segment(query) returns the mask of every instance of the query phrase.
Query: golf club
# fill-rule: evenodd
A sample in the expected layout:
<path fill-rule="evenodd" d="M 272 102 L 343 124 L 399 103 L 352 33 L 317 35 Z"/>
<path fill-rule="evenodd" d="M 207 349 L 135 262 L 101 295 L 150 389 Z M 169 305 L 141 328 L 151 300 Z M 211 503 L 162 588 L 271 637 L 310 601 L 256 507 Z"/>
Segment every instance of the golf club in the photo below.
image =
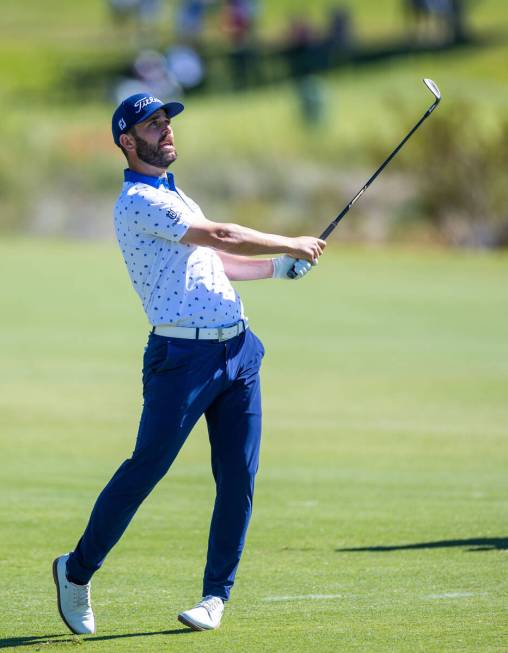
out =
<path fill-rule="evenodd" d="M 431 114 L 438 105 L 441 99 L 441 94 L 438 87 L 434 81 L 424 77 L 423 82 L 434 96 L 435 100 L 415 126 L 411 129 L 398 145 L 369 179 L 366 183 L 347 205 L 327 227 L 318 238 L 326 240 L 342 219 L 349 211 L 357 201 L 388 164 L 395 156 L 412 135 Z M 287 276 L 292 279 L 296 277 L 294 266 L 288 271 Z"/>

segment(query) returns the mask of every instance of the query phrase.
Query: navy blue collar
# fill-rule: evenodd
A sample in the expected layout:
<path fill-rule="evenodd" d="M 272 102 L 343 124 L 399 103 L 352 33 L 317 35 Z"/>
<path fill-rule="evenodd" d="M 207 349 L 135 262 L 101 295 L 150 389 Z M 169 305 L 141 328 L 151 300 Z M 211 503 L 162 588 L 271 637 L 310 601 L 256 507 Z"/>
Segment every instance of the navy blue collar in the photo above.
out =
<path fill-rule="evenodd" d="M 144 175 L 128 169 L 124 169 L 124 179 L 126 182 L 137 183 L 139 182 L 147 184 L 156 188 L 159 188 L 161 184 L 170 190 L 175 191 L 176 189 L 174 181 L 174 177 L 172 173 L 168 172 L 166 174 L 159 177 Z"/>

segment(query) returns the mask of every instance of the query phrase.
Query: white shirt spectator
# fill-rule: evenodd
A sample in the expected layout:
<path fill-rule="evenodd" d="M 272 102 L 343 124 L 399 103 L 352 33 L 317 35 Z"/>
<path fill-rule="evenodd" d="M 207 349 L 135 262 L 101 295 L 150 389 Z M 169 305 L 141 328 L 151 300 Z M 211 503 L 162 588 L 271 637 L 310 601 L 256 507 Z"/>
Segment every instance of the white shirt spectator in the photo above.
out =
<path fill-rule="evenodd" d="M 171 325 L 189 327 L 222 327 L 234 324 L 244 317 L 242 301 L 226 276 L 221 259 L 213 249 L 179 242 L 196 216 L 203 216 L 200 207 L 176 187 L 171 173 L 160 177 L 145 176 L 125 169 L 125 180 L 114 210 L 114 219 L 116 235 L 134 288 L 140 297 L 149 321 L 152 325 Z"/>

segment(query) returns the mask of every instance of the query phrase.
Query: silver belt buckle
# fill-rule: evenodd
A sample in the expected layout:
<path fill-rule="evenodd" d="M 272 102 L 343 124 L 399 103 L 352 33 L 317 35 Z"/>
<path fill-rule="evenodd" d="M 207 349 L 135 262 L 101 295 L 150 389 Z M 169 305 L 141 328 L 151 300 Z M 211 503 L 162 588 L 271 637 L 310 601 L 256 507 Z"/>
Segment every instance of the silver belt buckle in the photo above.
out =
<path fill-rule="evenodd" d="M 218 341 L 221 342 L 229 339 L 240 334 L 243 330 L 243 322 L 240 322 L 230 327 L 217 327 L 218 335 Z M 233 335 L 230 334 L 233 333 Z"/>

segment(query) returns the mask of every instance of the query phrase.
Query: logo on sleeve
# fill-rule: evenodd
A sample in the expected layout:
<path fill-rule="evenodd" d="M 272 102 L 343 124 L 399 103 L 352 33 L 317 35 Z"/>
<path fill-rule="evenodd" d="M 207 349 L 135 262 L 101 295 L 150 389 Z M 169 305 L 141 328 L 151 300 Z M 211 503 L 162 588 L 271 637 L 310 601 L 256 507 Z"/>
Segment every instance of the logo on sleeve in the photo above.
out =
<path fill-rule="evenodd" d="M 176 223 L 180 221 L 181 215 L 181 214 L 171 208 L 169 208 L 166 212 L 166 216 L 168 217 L 171 222 Z"/>

